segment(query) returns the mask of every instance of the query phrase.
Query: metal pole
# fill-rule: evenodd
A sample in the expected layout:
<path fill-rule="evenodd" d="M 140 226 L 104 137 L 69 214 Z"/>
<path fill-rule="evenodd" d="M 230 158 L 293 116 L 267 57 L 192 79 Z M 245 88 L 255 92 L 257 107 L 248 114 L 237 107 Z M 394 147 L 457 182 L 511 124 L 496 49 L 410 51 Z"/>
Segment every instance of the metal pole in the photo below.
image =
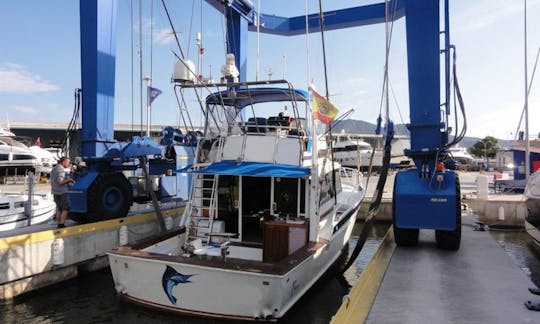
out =
<path fill-rule="evenodd" d="M 147 98 L 147 125 L 146 136 L 151 137 L 151 112 L 150 93 L 151 77 L 147 76 L 143 78 L 146 82 L 147 88 L 146 100 Z"/>
<path fill-rule="evenodd" d="M 525 95 L 525 179 L 528 180 L 530 171 L 530 153 L 529 130 L 529 125 L 528 102 L 528 84 L 527 61 L 527 2 L 528 1 L 524 0 L 524 73 L 525 89 L 524 87 Z"/>

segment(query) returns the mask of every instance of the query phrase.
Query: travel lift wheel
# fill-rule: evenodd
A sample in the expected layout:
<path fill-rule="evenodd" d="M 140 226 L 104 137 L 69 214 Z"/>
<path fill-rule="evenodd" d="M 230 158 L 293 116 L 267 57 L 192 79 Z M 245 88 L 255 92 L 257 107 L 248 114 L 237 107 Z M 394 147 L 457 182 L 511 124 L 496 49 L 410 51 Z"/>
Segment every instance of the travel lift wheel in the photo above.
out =
<path fill-rule="evenodd" d="M 98 176 L 88 191 L 88 210 L 86 220 L 89 222 L 93 222 L 123 217 L 127 215 L 133 201 L 132 191 L 130 183 L 122 173 L 106 173 Z"/>
<path fill-rule="evenodd" d="M 394 238 L 397 246 L 416 246 L 418 242 L 419 233 L 419 229 L 408 229 L 400 228 L 396 225 L 395 218 L 395 198 L 392 201 L 392 213 Z M 395 197 L 396 191 L 396 181 L 394 184 L 393 197 Z"/>
<path fill-rule="evenodd" d="M 435 234 L 436 238 L 437 246 L 442 249 L 451 250 L 458 250 L 460 246 L 461 236 L 461 199 L 459 178 L 456 175 L 456 229 L 452 231 L 436 230 Z"/>

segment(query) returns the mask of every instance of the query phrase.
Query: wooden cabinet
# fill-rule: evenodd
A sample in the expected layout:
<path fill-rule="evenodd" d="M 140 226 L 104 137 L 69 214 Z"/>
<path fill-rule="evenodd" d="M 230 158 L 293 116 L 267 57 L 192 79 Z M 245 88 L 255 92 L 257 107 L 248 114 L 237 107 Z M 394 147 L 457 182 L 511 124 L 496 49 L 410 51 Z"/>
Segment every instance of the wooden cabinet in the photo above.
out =
<path fill-rule="evenodd" d="M 307 244 L 308 238 L 308 222 L 306 221 L 295 223 L 272 221 L 263 222 L 263 262 L 275 262 L 279 261 L 293 253 Z"/>

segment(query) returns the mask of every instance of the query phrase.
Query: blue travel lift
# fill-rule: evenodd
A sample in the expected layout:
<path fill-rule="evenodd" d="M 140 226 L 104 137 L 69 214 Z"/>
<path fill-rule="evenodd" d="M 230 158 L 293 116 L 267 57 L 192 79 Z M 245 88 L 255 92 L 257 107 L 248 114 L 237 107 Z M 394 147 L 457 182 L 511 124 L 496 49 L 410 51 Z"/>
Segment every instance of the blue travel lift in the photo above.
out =
<path fill-rule="evenodd" d="M 156 198 L 169 197 L 187 198 L 189 185 L 188 176 L 184 175 L 170 176 L 165 175 L 167 169 L 175 170 L 192 162 L 194 154 L 193 141 L 178 145 L 169 144 L 169 151 L 174 156 L 163 156 L 164 147 L 158 145 L 148 137 L 135 137 L 129 142 L 117 142 L 114 138 L 114 101 L 115 85 L 117 0 L 98 0 L 92 1 L 80 0 L 81 79 L 82 83 L 82 132 L 80 140 L 80 152 L 83 162 L 74 174 L 75 184 L 69 191 L 72 217 L 78 220 L 91 222 L 126 216 L 134 200 L 141 201 L 153 200 L 156 208 Z M 145 176 L 127 178 L 124 171 L 132 171 L 142 166 Z M 158 191 L 150 181 L 151 177 L 157 180 Z M 164 224 L 161 219 L 160 224 L 163 230 Z"/>
<path fill-rule="evenodd" d="M 443 168 L 442 163 L 448 154 L 449 138 L 450 128 L 448 124 L 450 92 L 450 51 L 448 5 L 449 0 L 443 0 L 444 30 L 440 32 L 441 0 L 394 0 L 387 5 L 396 11 L 391 16 L 396 20 L 406 16 L 407 60 L 409 88 L 410 122 L 407 126 L 410 132 L 411 148 L 404 153 L 413 160 L 416 168 L 397 173 L 395 180 L 393 206 L 393 221 L 396 244 L 403 246 L 417 245 L 419 229 L 435 229 L 437 243 L 441 248 L 458 250 L 461 238 L 461 217 L 459 181 L 455 172 Z M 109 149 L 113 134 L 114 70 L 115 62 L 114 47 L 116 12 L 116 0 L 81 1 L 81 35 L 83 92 L 85 108 L 83 112 L 83 155 L 87 157 L 104 157 Z M 260 22 L 251 1 L 243 0 L 205 0 L 227 17 L 228 52 L 235 54 L 236 65 L 240 72 L 240 81 L 245 81 L 247 74 L 247 31 L 255 31 L 258 23 L 260 32 L 284 36 L 293 36 L 305 33 L 306 29 L 304 15 L 290 18 L 260 14 Z M 325 31 L 368 25 L 385 22 L 385 2 L 323 13 Z M 440 71 L 441 55 L 444 55 L 444 70 L 445 102 L 441 105 L 440 92 Z M 100 163 L 98 158 L 94 168 L 97 177 L 107 172 L 112 165 Z M 313 14 L 310 20 L 309 32 L 320 32 L 318 14 Z M 444 34 L 444 45 L 441 49 L 440 34 Z"/>

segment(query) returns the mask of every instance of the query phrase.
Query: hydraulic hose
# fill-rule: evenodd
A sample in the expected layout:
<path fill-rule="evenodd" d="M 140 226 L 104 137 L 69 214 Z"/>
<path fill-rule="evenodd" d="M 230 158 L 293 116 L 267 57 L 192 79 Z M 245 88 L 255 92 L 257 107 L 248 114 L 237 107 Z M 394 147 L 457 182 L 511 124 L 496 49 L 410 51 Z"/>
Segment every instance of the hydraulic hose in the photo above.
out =
<path fill-rule="evenodd" d="M 355 261 L 365 244 L 379 210 L 381 200 L 389 169 L 391 156 L 391 144 L 394 134 L 393 122 L 388 122 L 385 138 L 384 153 L 382 166 L 380 176 L 377 183 L 376 189 L 371 202 L 365 221 L 364 226 L 358 240 L 352 253 L 344 268 L 342 270 L 340 274 L 343 274 Z"/>

